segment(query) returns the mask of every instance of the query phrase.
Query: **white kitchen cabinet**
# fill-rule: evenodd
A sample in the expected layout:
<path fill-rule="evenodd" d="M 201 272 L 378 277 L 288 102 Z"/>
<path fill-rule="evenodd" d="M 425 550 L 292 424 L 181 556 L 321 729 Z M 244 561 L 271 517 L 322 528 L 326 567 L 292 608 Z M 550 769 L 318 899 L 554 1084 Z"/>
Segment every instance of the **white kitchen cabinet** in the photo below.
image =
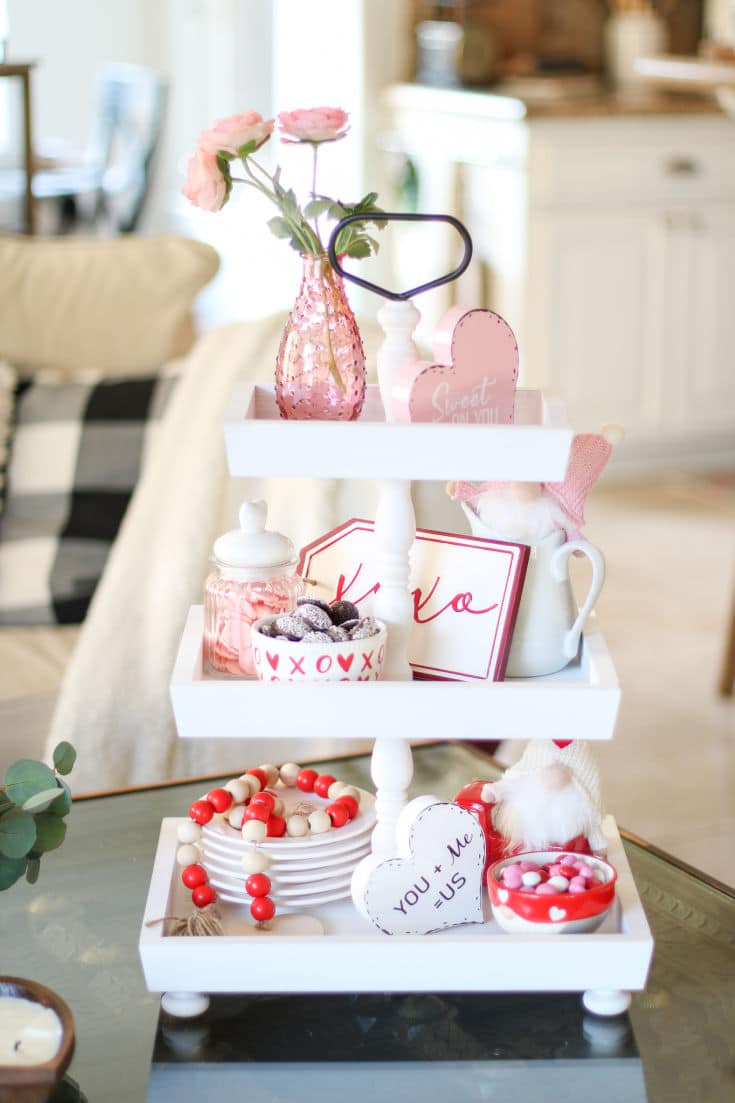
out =
<path fill-rule="evenodd" d="M 735 342 L 735 125 L 703 100 L 698 114 L 689 99 L 662 98 L 650 101 L 649 114 L 633 103 L 629 108 L 601 100 L 598 115 L 588 105 L 578 114 L 555 115 L 549 106 L 537 114 L 517 99 L 405 85 L 391 88 L 387 100 L 390 147 L 412 157 L 419 177 L 419 210 L 435 209 L 438 196 L 466 223 L 475 241 L 475 282 L 458 291 L 463 303 L 469 293 L 506 317 L 520 338 L 522 384 L 564 395 L 574 426 L 595 432 L 608 422 L 620 422 L 627 438 L 616 451 L 614 469 L 619 474 L 735 463 L 735 374 L 731 357 Z M 428 323 L 435 322 L 454 292 L 452 286 L 420 304 Z"/>

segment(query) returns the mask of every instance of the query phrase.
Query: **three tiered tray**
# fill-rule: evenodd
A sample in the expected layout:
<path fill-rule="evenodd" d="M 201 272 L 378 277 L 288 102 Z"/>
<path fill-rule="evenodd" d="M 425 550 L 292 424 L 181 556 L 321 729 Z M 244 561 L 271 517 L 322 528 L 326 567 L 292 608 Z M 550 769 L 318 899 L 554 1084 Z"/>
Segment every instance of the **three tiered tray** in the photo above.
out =
<path fill-rule="evenodd" d="M 343 698 L 353 738 L 374 740 L 371 769 L 376 788 L 377 823 L 372 838 L 373 853 L 388 857 L 395 853 L 395 823 L 406 801 L 413 770 L 409 740 L 611 739 L 621 696 L 616 674 L 601 631 L 589 623 L 578 656 L 565 670 L 547 677 L 491 682 L 412 681 L 405 646 L 409 616 L 409 552 L 415 533 L 411 479 L 550 481 L 564 478 L 573 436 L 562 403 L 531 390 L 518 390 L 514 425 L 402 424 L 385 421 L 377 387 L 369 387 L 362 417 L 355 423 L 280 420 L 272 389 L 242 383 L 234 392 L 224 424 L 230 474 L 379 480 L 375 535 L 381 584 L 373 612 L 388 625 L 390 646 L 382 681 L 289 684 L 217 679 L 204 672 L 202 660 L 202 609 L 190 611 L 173 674 L 171 692 L 178 733 L 183 738 L 272 736 L 274 716 L 306 739 L 322 736 L 325 708 L 334 709 L 335 694 L 356 695 Z M 349 899 L 308 909 L 320 920 L 324 934 L 287 925 L 267 932 L 246 925 L 238 905 L 222 904 L 223 937 L 181 937 L 147 921 L 188 910 L 189 895 L 180 883 L 176 859 L 178 819 L 163 820 L 140 941 L 140 954 L 149 991 L 166 993 L 163 1006 L 173 1014 L 196 1014 L 206 1006 L 206 993 L 517 991 L 581 991 L 587 1008 L 601 1015 L 617 1015 L 629 1005 L 629 992 L 644 986 L 654 945 L 614 820 L 608 816 L 603 826 L 609 842 L 608 855 L 618 874 L 616 903 L 596 933 L 516 936 L 501 932 L 486 909 L 486 923 L 452 928 L 436 934 L 386 936 L 361 917 Z"/>

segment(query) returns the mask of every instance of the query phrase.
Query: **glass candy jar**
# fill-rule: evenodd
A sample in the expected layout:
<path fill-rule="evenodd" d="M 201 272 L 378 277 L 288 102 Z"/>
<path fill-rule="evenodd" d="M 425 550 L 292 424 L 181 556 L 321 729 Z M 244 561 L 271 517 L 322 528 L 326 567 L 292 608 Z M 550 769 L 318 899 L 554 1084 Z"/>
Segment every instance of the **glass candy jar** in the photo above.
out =
<path fill-rule="evenodd" d="M 267 506 L 265 501 L 245 501 L 239 512 L 240 528 L 226 533 L 216 540 L 213 551 L 213 569 L 205 582 L 204 663 L 209 673 L 226 674 L 242 677 L 255 675 L 251 644 L 251 630 L 253 623 L 262 617 L 292 611 L 305 590 L 303 580 L 295 574 L 296 562 L 293 544 L 286 536 L 265 529 Z"/>

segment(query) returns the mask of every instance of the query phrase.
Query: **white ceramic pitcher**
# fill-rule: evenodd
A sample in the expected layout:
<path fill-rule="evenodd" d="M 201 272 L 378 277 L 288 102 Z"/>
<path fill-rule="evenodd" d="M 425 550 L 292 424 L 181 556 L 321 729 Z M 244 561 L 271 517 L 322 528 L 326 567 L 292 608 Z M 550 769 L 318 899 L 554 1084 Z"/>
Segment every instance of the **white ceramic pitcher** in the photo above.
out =
<path fill-rule="evenodd" d="M 534 677 L 552 673 L 562 669 L 577 655 L 583 628 L 600 594 L 605 578 L 605 560 L 601 551 L 586 540 L 565 541 L 563 532 L 558 529 L 531 548 L 525 580 L 506 670 L 507 678 Z M 581 552 L 590 560 L 592 571 L 591 583 L 583 604 L 578 610 L 569 578 L 569 559 L 574 552 Z M 466 503 L 461 504 L 470 523 L 473 535 L 486 538 L 495 537 Z"/>

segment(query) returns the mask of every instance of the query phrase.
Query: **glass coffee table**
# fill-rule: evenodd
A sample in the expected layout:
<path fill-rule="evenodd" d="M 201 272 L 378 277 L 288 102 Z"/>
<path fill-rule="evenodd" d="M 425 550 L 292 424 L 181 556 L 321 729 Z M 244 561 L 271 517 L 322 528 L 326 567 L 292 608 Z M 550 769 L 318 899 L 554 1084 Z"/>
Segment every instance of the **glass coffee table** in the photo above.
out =
<path fill-rule="evenodd" d="M 629 1014 L 606 1021 L 585 1013 L 576 994 L 345 995 L 214 997 L 205 1016 L 183 1023 L 159 1014 L 159 997 L 147 992 L 138 956 L 138 939 L 162 817 L 183 815 L 205 785 L 199 780 L 80 799 L 74 804 L 64 847 L 46 856 L 37 885 L 18 884 L 0 896 L 0 972 L 38 980 L 61 993 L 75 1017 L 77 1044 L 67 1083 L 54 1095 L 54 1103 L 86 1097 L 92 1103 L 161 1103 L 214 1095 L 231 1088 L 253 1100 L 310 1100 L 415 1099 L 422 1092 L 451 1094 L 454 1101 L 551 1099 L 562 1091 L 567 1100 L 711 1103 L 735 1097 L 735 893 L 624 832 L 625 847 L 656 943 L 647 990 L 634 995 Z M 497 773 L 485 754 L 465 744 L 415 747 L 412 795 L 429 791 L 450 799 L 465 782 Z M 341 759 L 339 778 L 370 788 L 368 756 Z"/>

